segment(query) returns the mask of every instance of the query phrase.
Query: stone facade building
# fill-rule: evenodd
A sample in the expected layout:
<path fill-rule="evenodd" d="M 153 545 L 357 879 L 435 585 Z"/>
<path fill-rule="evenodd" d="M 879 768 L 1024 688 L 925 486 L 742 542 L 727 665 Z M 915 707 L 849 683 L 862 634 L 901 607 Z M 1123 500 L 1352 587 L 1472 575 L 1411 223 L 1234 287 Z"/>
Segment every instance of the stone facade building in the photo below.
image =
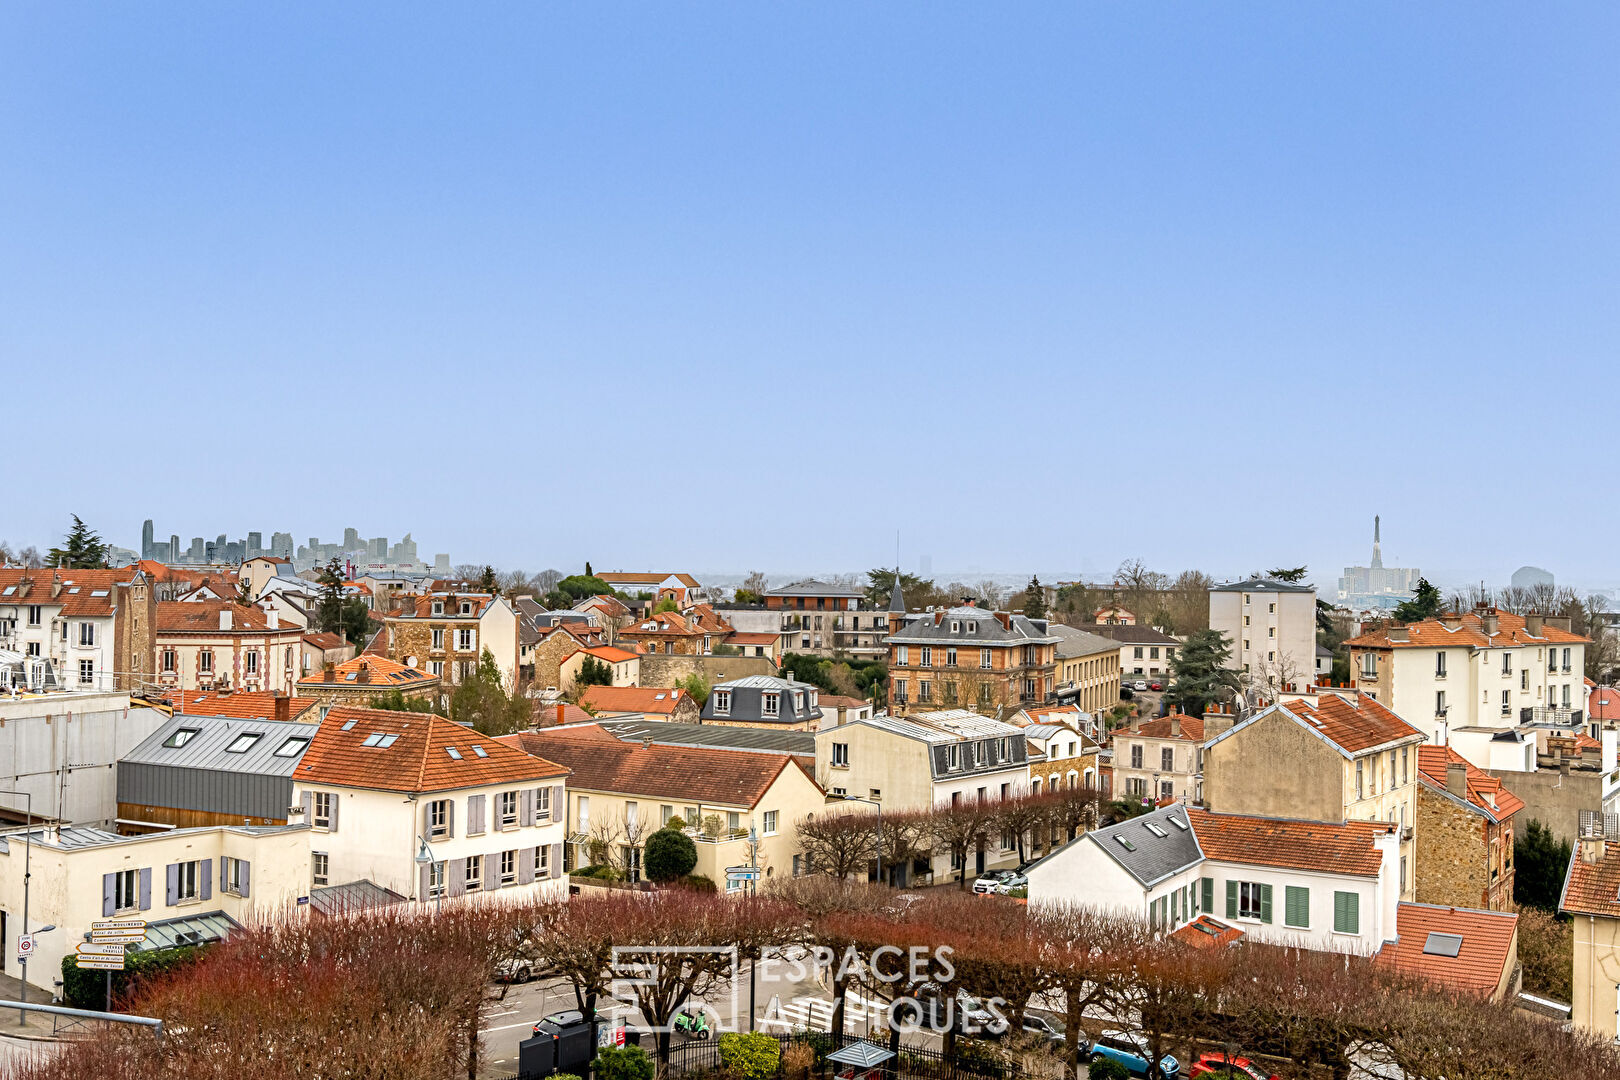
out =
<path fill-rule="evenodd" d="M 403 607 L 385 616 L 386 655 L 397 663 L 421 669 L 444 680 L 447 685 L 457 685 L 475 671 L 483 650 L 488 648 L 508 685 L 516 686 L 519 660 L 518 616 L 506 598 L 475 593 L 435 592 L 408 598 Z"/>
<path fill-rule="evenodd" d="M 1419 781 L 1417 792 L 1416 881 L 1418 902 L 1502 911 L 1513 910 L 1515 820 L 1525 804 L 1499 781 L 1468 763 L 1460 754 L 1448 747 L 1424 745 L 1418 749 Z"/>
<path fill-rule="evenodd" d="M 889 654 L 891 712 L 901 716 L 915 709 L 966 707 L 989 713 L 1000 707 L 1049 701 L 1055 689 L 1058 638 L 1046 620 L 966 606 L 907 615 L 890 610 L 891 632 L 886 642 Z"/>
<path fill-rule="evenodd" d="M 443 680 L 418 668 L 410 668 L 382 656 L 363 654 L 338 665 L 312 672 L 297 683 L 297 692 L 300 697 L 313 699 L 326 706 L 338 704 L 368 707 L 372 698 L 397 689 L 405 698 L 439 699 Z"/>

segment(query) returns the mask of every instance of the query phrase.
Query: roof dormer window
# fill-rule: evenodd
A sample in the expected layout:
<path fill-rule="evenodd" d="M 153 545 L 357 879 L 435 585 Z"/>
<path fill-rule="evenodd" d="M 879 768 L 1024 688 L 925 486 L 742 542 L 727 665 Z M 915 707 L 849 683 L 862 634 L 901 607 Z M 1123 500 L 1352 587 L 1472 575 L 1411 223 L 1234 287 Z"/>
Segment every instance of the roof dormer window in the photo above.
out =
<path fill-rule="evenodd" d="M 434 601 L 432 605 L 432 614 L 436 616 L 443 615 L 444 613 L 444 606 L 442 601 Z"/>
<path fill-rule="evenodd" d="M 472 612 L 472 606 L 470 602 L 463 601 L 460 606 L 460 614 L 465 615 L 470 615 Z"/>

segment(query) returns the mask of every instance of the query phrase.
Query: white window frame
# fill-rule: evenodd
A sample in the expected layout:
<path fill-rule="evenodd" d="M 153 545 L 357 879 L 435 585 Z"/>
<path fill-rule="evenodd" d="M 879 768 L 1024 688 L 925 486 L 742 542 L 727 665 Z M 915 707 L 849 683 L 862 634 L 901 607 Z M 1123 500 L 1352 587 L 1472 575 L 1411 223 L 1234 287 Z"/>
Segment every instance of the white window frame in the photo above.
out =
<path fill-rule="evenodd" d="M 502 888 L 516 884 L 517 878 L 517 850 L 508 850 L 500 852 L 499 867 L 499 882 Z"/>
<path fill-rule="evenodd" d="M 723 715 L 729 714 L 731 703 L 731 690 L 715 690 L 715 697 L 714 710 L 716 714 Z"/>
<path fill-rule="evenodd" d="M 457 651 L 464 652 L 476 651 L 476 628 L 465 627 L 457 629 L 456 640 Z"/>
<path fill-rule="evenodd" d="M 443 651 L 444 647 L 444 628 L 433 628 L 431 631 L 431 649 L 434 651 Z"/>
<path fill-rule="evenodd" d="M 313 886 L 325 886 L 329 884 L 330 870 L 330 861 L 328 853 L 316 851 L 312 853 L 311 877 Z"/>
<path fill-rule="evenodd" d="M 831 746 L 830 764 L 834 767 L 849 767 L 849 744 L 845 743 L 833 742 Z"/>
<path fill-rule="evenodd" d="M 763 820 L 762 835 L 769 836 L 776 836 L 778 831 L 779 812 L 775 810 L 764 811 Z"/>
<path fill-rule="evenodd" d="M 504 829 L 518 826 L 519 806 L 518 792 L 514 790 L 499 792 L 497 805 L 500 823 Z"/>
<path fill-rule="evenodd" d="M 78 661 L 79 685 L 94 685 L 95 680 L 94 659 L 85 658 Z"/>
<path fill-rule="evenodd" d="M 775 717 L 780 715 L 780 692 L 768 691 L 762 694 L 762 716 Z"/>
<path fill-rule="evenodd" d="M 484 876 L 483 857 L 479 855 L 471 855 L 466 858 L 464 872 L 464 890 L 468 893 L 472 893 L 484 891 Z"/>
<path fill-rule="evenodd" d="M 447 839 L 450 835 L 450 799 L 440 799 L 429 802 L 428 807 L 428 840 Z"/>
<path fill-rule="evenodd" d="M 179 863 L 176 883 L 175 898 L 176 905 L 199 901 L 201 894 L 202 868 L 199 860 L 187 860 Z"/>
<path fill-rule="evenodd" d="M 139 909 L 139 870 L 131 868 L 114 872 L 114 907 L 115 913 L 135 910 Z"/>
<path fill-rule="evenodd" d="M 312 794 L 311 807 L 311 826 L 317 830 L 330 831 L 332 803 L 335 797 L 331 792 L 316 792 Z"/>
<path fill-rule="evenodd" d="M 224 866 L 224 876 L 222 880 L 223 891 L 238 896 L 242 896 L 241 883 L 241 868 L 244 861 L 226 856 L 223 860 Z"/>

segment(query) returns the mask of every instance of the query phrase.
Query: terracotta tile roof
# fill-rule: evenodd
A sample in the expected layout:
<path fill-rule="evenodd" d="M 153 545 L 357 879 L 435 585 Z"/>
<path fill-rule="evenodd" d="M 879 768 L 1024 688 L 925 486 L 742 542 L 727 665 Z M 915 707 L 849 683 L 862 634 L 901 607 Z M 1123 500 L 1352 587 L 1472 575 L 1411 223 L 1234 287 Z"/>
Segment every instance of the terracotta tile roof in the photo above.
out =
<path fill-rule="evenodd" d="M 62 616 L 95 617 L 112 615 L 114 586 L 130 580 L 134 575 L 130 568 L 80 570 L 37 568 L 13 568 L 0 569 L 0 604 L 19 604 L 60 605 Z M 59 583 L 61 587 L 56 597 L 51 597 L 53 583 Z"/>
<path fill-rule="evenodd" d="M 699 584 L 690 574 L 684 573 L 634 572 L 610 571 L 595 574 L 599 579 L 615 585 L 637 585 L 642 586 L 651 585 L 656 586 L 667 578 L 673 576 L 688 588 L 699 588 Z"/>
<path fill-rule="evenodd" d="M 774 645 L 780 641 L 780 635 L 771 633 L 741 632 L 733 631 L 726 637 L 724 643 L 730 645 L 747 646 L 762 645 Z"/>
<path fill-rule="evenodd" d="M 1588 700 L 1588 717 L 1593 720 L 1620 720 L 1620 690 L 1607 686 L 1599 686 L 1591 691 Z"/>
<path fill-rule="evenodd" d="M 594 718 L 579 706 L 566 702 L 546 703 L 537 699 L 531 711 L 537 726 L 546 727 L 570 724 L 594 724 Z"/>
<path fill-rule="evenodd" d="M 1576 733 L 1574 737 L 1574 745 L 1577 752 L 1589 749 L 1601 750 L 1601 742 L 1585 732 L 1581 731 Z"/>
<path fill-rule="evenodd" d="M 615 597 L 604 594 L 590 597 L 576 605 L 576 609 L 596 608 L 611 618 L 619 618 L 630 614 L 630 608 Z"/>
<path fill-rule="evenodd" d="M 1208 914 L 1202 914 L 1172 933 L 1171 938 L 1196 948 L 1212 949 L 1232 945 L 1245 935 L 1240 928 L 1226 923 Z"/>
<path fill-rule="evenodd" d="M 315 632 L 304 634 L 304 641 L 314 647 L 323 650 L 331 650 L 345 647 L 346 641 L 342 636 L 332 632 Z"/>
<path fill-rule="evenodd" d="M 1374 844 L 1374 838 L 1395 828 L 1389 823 L 1352 821 L 1338 824 L 1214 813 L 1195 807 L 1187 807 L 1189 821 L 1206 858 L 1218 861 L 1370 877 L 1379 873 L 1383 855 Z"/>
<path fill-rule="evenodd" d="M 386 627 L 382 627 L 373 634 L 362 651 L 361 655 L 387 656 L 387 632 Z"/>
<path fill-rule="evenodd" d="M 822 693 L 818 695 L 818 705 L 825 711 L 830 708 L 835 709 L 839 707 L 850 708 L 859 708 L 868 707 L 872 704 L 868 700 L 854 697 Z"/>
<path fill-rule="evenodd" d="M 428 618 L 433 619 L 472 619 L 480 617 L 498 598 L 486 593 L 438 591 L 420 595 L 401 597 L 401 607 L 387 614 L 386 619 Z M 470 601 L 472 605 L 471 613 L 467 615 L 460 614 L 461 601 Z M 443 611 L 438 615 L 432 614 L 435 601 L 442 603 Z"/>
<path fill-rule="evenodd" d="M 1377 956 L 1378 961 L 1446 987 L 1489 996 L 1495 993 L 1513 959 L 1518 915 L 1511 913 L 1401 902 L 1397 909 L 1397 941 L 1387 942 Z M 1455 935 L 1462 939 L 1455 956 L 1425 950 L 1432 934 Z"/>
<path fill-rule="evenodd" d="M 1348 640 L 1344 644 L 1351 647 L 1384 648 L 1421 647 L 1426 648 L 1461 647 L 1486 648 L 1546 644 L 1589 644 L 1589 638 L 1547 625 L 1543 626 L 1541 635 L 1531 635 L 1527 630 L 1525 617 L 1496 609 L 1489 609 L 1482 614 L 1497 616 L 1497 633 L 1491 637 L 1485 634 L 1481 613 L 1472 612 L 1456 617 L 1458 624 L 1455 629 L 1448 628 L 1440 618 L 1433 618 L 1406 626 L 1408 641 L 1391 641 L 1388 629 L 1379 629 Z"/>
<path fill-rule="evenodd" d="M 199 585 L 218 576 L 217 571 L 195 570 L 182 567 L 170 566 L 154 560 L 140 560 L 135 566 L 156 583 L 184 582 L 193 585 Z"/>
<path fill-rule="evenodd" d="M 501 737 L 501 741 L 562 764 L 573 770 L 569 788 L 609 792 L 690 803 L 705 803 L 754 808 L 785 768 L 804 769 L 789 755 L 662 744 L 646 745 L 624 742 L 593 724 L 567 728 L 552 728 Z"/>
<path fill-rule="evenodd" d="M 704 631 L 691 625 L 686 618 L 675 612 L 663 612 L 634 622 L 620 631 L 621 635 L 635 635 L 700 636 Z"/>
<path fill-rule="evenodd" d="M 294 774 L 299 782 L 412 793 L 441 791 L 558 778 L 568 774 L 565 767 L 434 715 L 338 706 L 329 710 Z M 456 757 L 446 750 L 454 747 Z"/>
<path fill-rule="evenodd" d="M 156 629 L 158 633 L 192 632 L 225 633 L 285 633 L 302 637 L 303 628 L 284 623 L 275 631 L 269 630 L 266 611 L 256 606 L 241 606 L 227 599 L 206 600 L 161 602 L 156 605 Z M 220 626 L 220 614 L 227 609 L 231 612 L 231 630 L 222 630 Z"/>
<path fill-rule="evenodd" d="M 273 719 L 276 693 L 272 691 L 226 691 L 166 690 L 163 697 L 179 713 L 203 716 L 217 716 L 244 719 Z M 292 697 L 288 699 L 289 719 L 296 720 L 319 704 L 314 698 Z"/>
<path fill-rule="evenodd" d="M 589 647 L 579 650 L 599 659 L 612 663 L 621 662 L 635 658 L 640 654 L 613 646 L 602 645 Z"/>
<path fill-rule="evenodd" d="M 1314 705 L 1302 699 L 1287 700 L 1280 707 L 1291 715 L 1351 754 L 1408 738 L 1425 738 L 1421 732 L 1371 697 L 1358 694 L 1353 702 L 1336 694 L 1323 693 Z"/>
<path fill-rule="evenodd" d="M 1559 911 L 1620 919 L 1620 844 L 1608 840 L 1606 854 L 1602 853 L 1604 840 L 1580 839 L 1575 845 L 1567 871 L 1559 907 Z M 1582 855 L 1596 847 L 1600 854 L 1596 861 L 1587 862 Z"/>
<path fill-rule="evenodd" d="M 1204 739 L 1204 722 L 1202 718 L 1194 717 L 1181 714 L 1175 714 L 1142 722 L 1138 728 L 1116 729 L 1114 736 L 1138 736 L 1166 739 L 1176 738 L 1181 740 L 1201 743 Z M 1172 734 L 1172 720 L 1179 721 L 1179 735 Z"/>
<path fill-rule="evenodd" d="M 590 686 L 580 698 L 580 704 L 601 713 L 627 713 L 672 714 L 682 700 L 693 701 L 686 691 L 676 688 Z"/>
<path fill-rule="evenodd" d="M 334 667 L 331 680 L 327 678 L 325 669 L 313 671 L 298 681 L 297 685 L 312 691 L 324 687 L 338 686 L 355 687 L 370 685 L 381 691 L 392 688 L 413 688 L 439 681 L 438 677 L 418 668 L 412 668 L 384 656 L 362 654 Z"/>
<path fill-rule="evenodd" d="M 1448 791 L 1448 765 L 1461 764 L 1467 768 L 1467 782 L 1466 789 L 1468 802 L 1494 822 L 1501 822 L 1524 807 L 1522 800 L 1502 785 L 1501 781 L 1476 768 L 1449 746 L 1422 745 L 1418 749 L 1418 768 L 1420 778 L 1441 791 Z"/>

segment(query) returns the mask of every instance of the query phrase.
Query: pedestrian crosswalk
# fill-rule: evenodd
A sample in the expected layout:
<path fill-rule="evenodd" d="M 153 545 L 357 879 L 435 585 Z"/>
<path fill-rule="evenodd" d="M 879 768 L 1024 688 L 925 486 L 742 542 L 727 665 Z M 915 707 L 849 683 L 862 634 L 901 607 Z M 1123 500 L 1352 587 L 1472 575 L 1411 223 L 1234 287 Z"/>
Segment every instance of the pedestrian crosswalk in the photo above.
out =
<path fill-rule="evenodd" d="M 829 1031 L 831 1025 L 834 1003 L 830 998 L 801 996 L 782 1003 L 779 997 L 773 997 L 759 1023 L 791 1030 Z M 851 993 L 846 999 L 845 1030 L 863 1032 L 874 1026 L 885 1015 L 884 1003 L 866 1001 Z"/>

